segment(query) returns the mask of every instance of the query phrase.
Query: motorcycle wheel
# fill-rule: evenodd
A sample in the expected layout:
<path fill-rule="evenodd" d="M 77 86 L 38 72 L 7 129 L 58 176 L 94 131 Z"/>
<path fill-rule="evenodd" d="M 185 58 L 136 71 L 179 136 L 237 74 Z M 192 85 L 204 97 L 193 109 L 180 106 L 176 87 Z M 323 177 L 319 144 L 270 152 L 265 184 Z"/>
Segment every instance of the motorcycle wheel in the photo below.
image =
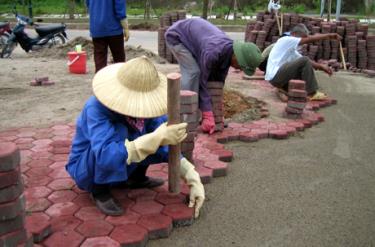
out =
<path fill-rule="evenodd" d="M 6 44 L 9 38 L 9 34 L 5 33 L 5 34 L 0 35 L 0 50 L 2 50 Z"/>
<path fill-rule="evenodd" d="M 1 58 L 9 58 L 11 55 L 16 46 L 16 43 L 15 42 L 11 42 L 11 43 L 6 44 L 2 50 L 1 54 Z"/>
<path fill-rule="evenodd" d="M 60 34 L 57 35 L 49 41 L 51 41 L 51 42 L 50 46 L 57 45 L 62 45 L 66 43 L 66 40 L 64 36 Z"/>

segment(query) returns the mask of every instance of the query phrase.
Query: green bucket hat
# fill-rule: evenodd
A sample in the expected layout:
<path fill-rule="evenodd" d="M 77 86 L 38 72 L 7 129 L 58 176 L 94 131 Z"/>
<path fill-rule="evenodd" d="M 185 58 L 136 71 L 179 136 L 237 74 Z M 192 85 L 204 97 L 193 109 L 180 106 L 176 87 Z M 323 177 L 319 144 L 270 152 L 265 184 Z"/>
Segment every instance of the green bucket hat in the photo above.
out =
<path fill-rule="evenodd" d="M 253 43 L 249 42 L 245 42 L 235 41 L 233 45 L 234 54 L 235 54 L 237 61 L 241 68 L 245 73 L 246 75 L 250 76 L 254 74 L 256 69 L 258 66 L 262 61 L 262 57 L 261 52 L 257 46 Z"/>

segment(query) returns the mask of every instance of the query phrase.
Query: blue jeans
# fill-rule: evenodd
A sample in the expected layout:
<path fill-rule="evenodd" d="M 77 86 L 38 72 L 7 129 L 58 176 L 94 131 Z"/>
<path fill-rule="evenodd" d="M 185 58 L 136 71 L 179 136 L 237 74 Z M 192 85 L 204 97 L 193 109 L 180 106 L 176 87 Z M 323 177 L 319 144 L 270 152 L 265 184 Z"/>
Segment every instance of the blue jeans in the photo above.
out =
<path fill-rule="evenodd" d="M 179 63 L 182 77 L 181 80 L 181 90 L 189 90 L 195 92 L 199 94 L 200 69 L 195 59 L 190 52 L 183 44 L 171 45 L 167 41 L 167 45 Z"/>

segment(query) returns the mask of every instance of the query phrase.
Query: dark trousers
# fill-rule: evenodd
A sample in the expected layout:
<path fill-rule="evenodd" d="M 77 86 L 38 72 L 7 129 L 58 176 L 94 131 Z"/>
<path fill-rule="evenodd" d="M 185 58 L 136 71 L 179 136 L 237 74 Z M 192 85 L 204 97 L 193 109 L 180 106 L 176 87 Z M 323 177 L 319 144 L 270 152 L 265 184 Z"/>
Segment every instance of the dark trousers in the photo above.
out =
<path fill-rule="evenodd" d="M 138 165 L 136 169 L 131 173 L 128 179 L 128 180 L 135 181 L 140 181 L 140 182 L 146 179 L 146 173 L 149 166 L 150 165 Z M 109 194 L 111 185 L 109 184 L 94 184 L 93 186 L 92 193 L 94 196 L 97 195 Z"/>
<path fill-rule="evenodd" d="M 96 72 L 97 72 L 104 67 L 107 66 L 108 46 L 112 54 L 114 62 L 117 63 L 121 62 L 125 62 L 125 61 L 124 38 L 122 34 L 120 35 L 112 36 L 97 38 L 93 38 L 94 52 L 94 56 L 95 68 Z"/>
<path fill-rule="evenodd" d="M 295 61 L 286 63 L 280 67 L 274 78 L 269 82 L 274 86 L 278 88 L 284 89 L 286 92 L 288 89 L 288 84 L 289 80 L 295 79 L 304 80 L 306 83 L 306 90 L 308 95 L 314 94 L 318 90 L 318 86 L 317 81 L 315 76 L 315 72 L 310 60 L 306 56 L 299 58 Z"/>

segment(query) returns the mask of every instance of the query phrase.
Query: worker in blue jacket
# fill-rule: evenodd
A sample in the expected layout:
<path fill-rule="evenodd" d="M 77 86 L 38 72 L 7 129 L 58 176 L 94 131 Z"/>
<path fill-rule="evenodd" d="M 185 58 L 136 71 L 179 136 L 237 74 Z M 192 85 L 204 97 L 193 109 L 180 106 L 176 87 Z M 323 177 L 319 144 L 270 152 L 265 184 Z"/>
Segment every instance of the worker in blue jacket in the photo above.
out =
<path fill-rule="evenodd" d="M 168 162 L 168 145 L 175 145 L 181 142 L 187 135 L 186 131 L 187 123 L 166 126 L 167 98 L 167 81 L 165 76 L 157 71 L 155 67 L 147 57 L 141 57 L 130 60 L 126 63 L 119 63 L 105 67 L 96 74 L 93 80 L 93 91 L 95 96 L 90 97 L 78 118 L 76 126 L 76 133 L 73 141 L 69 160 L 66 166 L 67 171 L 75 181 L 79 188 L 90 192 L 98 208 L 107 215 L 123 215 L 123 210 L 110 193 L 111 186 L 120 183 L 125 183 L 128 188 L 150 188 L 162 185 L 162 180 L 145 176 L 148 165 Z M 180 175 L 191 188 L 189 207 L 195 207 L 195 214 L 197 217 L 204 200 L 204 189 L 199 176 L 190 162 L 182 157 Z"/>
<path fill-rule="evenodd" d="M 93 40 L 94 50 L 94 59 L 96 72 L 108 65 L 107 63 L 108 46 L 111 51 L 114 63 L 125 62 L 124 38 L 127 42 L 129 38 L 129 30 L 126 12 L 126 0 L 86 0 L 86 3 L 90 18 L 90 34 Z"/>

